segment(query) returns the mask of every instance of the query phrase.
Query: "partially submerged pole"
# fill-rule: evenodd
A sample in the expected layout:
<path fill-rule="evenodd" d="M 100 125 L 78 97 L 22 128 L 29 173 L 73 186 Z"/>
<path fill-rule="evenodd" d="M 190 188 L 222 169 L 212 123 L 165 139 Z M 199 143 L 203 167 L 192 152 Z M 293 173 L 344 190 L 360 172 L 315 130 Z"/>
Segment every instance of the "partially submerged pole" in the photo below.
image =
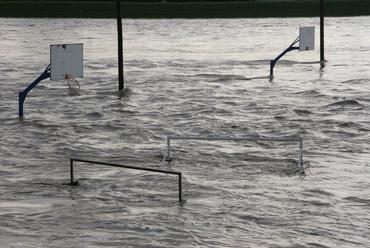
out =
<path fill-rule="evenodd" d="M 324 53 L 325 49 L 324 38 L 324 4 L 324 0 L 320 0 L 320 60 L 321 66 L 324 66 L 325 64 L 325 57 Z"/>
<path fill-rule="evenodd" d="M 123 43 L 122 26 L 121 7 L 121 2 L 120 0 L 116 0 L 117 8 L 116 6 L 117 12 L 117 21 L 118 41 L 118 73 L 119 91 L 122 91 L 124 88 L 124 72 L 123 65 Z"/>

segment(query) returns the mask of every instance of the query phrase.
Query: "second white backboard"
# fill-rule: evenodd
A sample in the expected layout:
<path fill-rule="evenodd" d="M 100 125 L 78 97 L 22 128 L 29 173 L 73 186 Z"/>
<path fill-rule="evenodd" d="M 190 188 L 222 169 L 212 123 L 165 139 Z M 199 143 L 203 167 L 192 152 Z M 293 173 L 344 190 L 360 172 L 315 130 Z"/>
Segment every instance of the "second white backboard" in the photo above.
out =
<path fill-rule="evenodd" d="M 315 46 L 315 27 L 300 27 L 299 34 L 300 39 L 299 44 L 299 50 L 301 51 L 305 51 L 314 50 Z"/>

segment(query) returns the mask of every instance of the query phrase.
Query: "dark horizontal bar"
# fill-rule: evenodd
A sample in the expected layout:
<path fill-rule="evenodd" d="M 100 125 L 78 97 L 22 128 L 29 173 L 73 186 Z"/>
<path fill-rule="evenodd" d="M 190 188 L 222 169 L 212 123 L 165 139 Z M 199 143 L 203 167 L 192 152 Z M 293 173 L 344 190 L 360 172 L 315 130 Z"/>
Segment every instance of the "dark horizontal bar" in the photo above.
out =
<path fill-rule="evenodd" d="M 89 160 L 77 159 L 71 158 L 71 161 L 82 162 L 93 164 L 97 164 L 109 166 L 114 167 L 124 168 L 137 170 L 153 172 L 157 173 L 170 174 L 177 175 L 181 176 L 182 172 L 164 170 L 148 168 L 138 167 L 125 165 L 121 165 L 117 164 L 104 162 L 94 161 Z"/>
<path fill-rule="evenodd" d="M 185 0 L 178 2 L 167 0 L 167 3 L 154 2 L 150 0 L 146 1 L 142 0 L 141 2 L 123 1 L 122 6 L 122 14 L 124 18 L 219 18 L 274 17 L 315 17 L 319 15 L 320 7 L 318 0 L 301 0 L 289 1 L 285 0 L 255 1 L 215 1 L 194 2 Z M 19 1 L 21 0 L 2 0 L 0 3 L 0 16 L 5 17 L 46 17 L 57 18 L 61 17 L 70 18 L 115 18 L 115 1 L 102 0 L 98 1 L 84 0 L 55 1 L 37 0 Z M 370 15 L 370 0 L 327 0 L 325 3 L 325 16 L 349 16 Z"/>

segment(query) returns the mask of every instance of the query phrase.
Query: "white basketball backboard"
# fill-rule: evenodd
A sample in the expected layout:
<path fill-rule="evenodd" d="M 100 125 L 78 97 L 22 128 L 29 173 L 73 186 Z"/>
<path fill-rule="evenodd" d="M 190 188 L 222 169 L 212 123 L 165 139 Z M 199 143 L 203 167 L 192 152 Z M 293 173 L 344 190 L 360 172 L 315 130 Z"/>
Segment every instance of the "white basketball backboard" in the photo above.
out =
<path fill-rule="evenodd" d="M 50 80 L 64 80 L 66 77 L 66 75 L 70 75 L 76 78 L 83 78 L 83 44 L 56 44 L 54 45 L 50 45 Z"/>
<path fill-rule="evenodd" d="M 315 44 L 315 27 L 300 27 L 299 34 L 300 39 L 299 44 L 299 50 L 301 51 L 305 51 L 314 50 Z"/>

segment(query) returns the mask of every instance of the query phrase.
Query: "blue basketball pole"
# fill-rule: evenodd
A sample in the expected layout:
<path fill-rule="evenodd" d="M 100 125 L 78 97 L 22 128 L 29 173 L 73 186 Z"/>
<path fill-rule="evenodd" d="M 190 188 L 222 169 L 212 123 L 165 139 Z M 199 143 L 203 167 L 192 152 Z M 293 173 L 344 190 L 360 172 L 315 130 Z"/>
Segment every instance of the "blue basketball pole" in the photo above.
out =
<path fill-rule="evenodd" d="M 19 92 L 19 117 L 21 120 L 24 115 L 24 110 L 23 106 L 28 93 L 35 87 L 37 86 L 39 82 L 50 77 L 50 65 L 48 65 L 42 74 L 28 86 L 22 91 Z"/>
<path fill-rule="evenodd" d="M 298 37 L 292 44 L 279 55 L 273 60 L 270 61 L 270 79 L 273 79 L 274 69 L 275 66 L 278 61 L 287 53 L 294 50 L 299 50 L 299 47 L 293 46 L 296 45 L 298 43 L 300 38 Z"/>

